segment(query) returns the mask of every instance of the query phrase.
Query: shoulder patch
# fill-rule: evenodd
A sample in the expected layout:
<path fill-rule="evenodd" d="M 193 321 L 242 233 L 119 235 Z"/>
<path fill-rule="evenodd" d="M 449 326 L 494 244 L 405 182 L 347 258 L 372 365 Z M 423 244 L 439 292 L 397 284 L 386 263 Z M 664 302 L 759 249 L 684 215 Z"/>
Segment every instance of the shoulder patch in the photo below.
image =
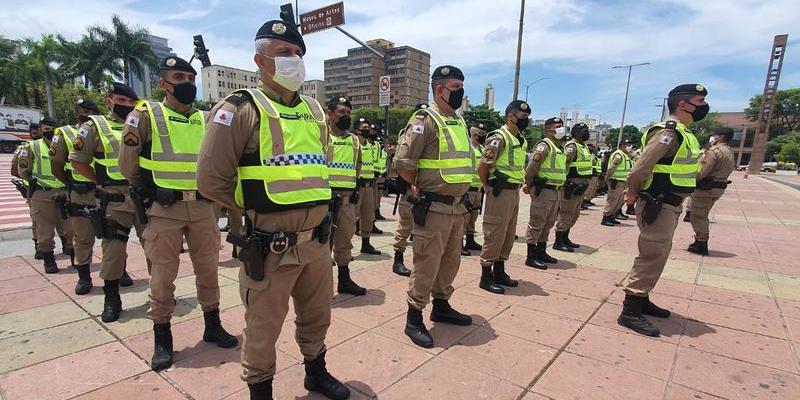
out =
<path fill-rule="evenodd" d="M 213 123 L 218 123 L 230 127 L 234 116 L 234 112 L 226 110 L 218 109 L 213 119 Z"/>
<path fill-rule="evenodd" d="M 81 128 L 78 132 L 77 134 L 78 136 L 83 138 L 87 137 L 89 132 L 87 129 L 83 128 Z"/>
<path fill-rule="evenodd" d="M 493 148 L 489 147 L 487 147 L 483 152 L 483 157 L 490 160 L 494 158 L 495 153 Z"/>
<path fill-rule="evenodd" d="M 536 151 L 541 152 L 545 151 L 547 148 L 548 147 L 544 144 L 539 144 L 535 149 Z"/>
<path fill-rule="evenodd" d="M 28 154 L 26 149 L 21 149 L 20 153 L 19 151 L 19 156 L 22 157 L 26 157 Z"/>
<path fill-rule="evenodd" d="M 127 116 L 126 123 L 126 124 L 134 128 L 138 128 L 140 120 L 137 116 L 131 114 Z"/>
<path fill-rule="evenodd" d="M 78 151 L 82 151 L 84 146 L 84 141 L 83 137 L 76 137 L 73 143 L 73 145 L 74 149 Z"/>
<path fill-rule="evenodd" d="M 124 135 L 123 140 L 124 144 L 127 146 L 133 147 L 138 145 L 139 143 L 139 139 L 137 134 L 131 131 L 130 131 Z"/>
<path fill-rule="evenodd" d="M 670 144 L 672 141 L 672 137 L 666 134 L 662 134 L 658 141 L 659 143 L 664 144 Z"/>
<path fill-rule="evenodd" d="M 60 135 L 54 135 L 52 141 L 52 143 L 58 143 L 60 140 Z"/>
<path fill-rule="evenodd" d="M 239 105 L 243 102 L 247 100 L 247 97 L 242 94 L 238 93 L 227 97 L 225 100 L 228 103 L 230 103 L 238 106 Z"/>
<path fill-rule="evenodd" d="M 413 124 L 412 123 L 411 128 L 412 133 L 419 134 L 423 134 L 424 132 L 424 125 L 420 124 Z"/>
<path fill-rule="evenodd" d="M 501 139 L 499 138 L 493 138 L 488 144 L 487 146 L 497 148 L 499 148 L 501 141 Z"/>

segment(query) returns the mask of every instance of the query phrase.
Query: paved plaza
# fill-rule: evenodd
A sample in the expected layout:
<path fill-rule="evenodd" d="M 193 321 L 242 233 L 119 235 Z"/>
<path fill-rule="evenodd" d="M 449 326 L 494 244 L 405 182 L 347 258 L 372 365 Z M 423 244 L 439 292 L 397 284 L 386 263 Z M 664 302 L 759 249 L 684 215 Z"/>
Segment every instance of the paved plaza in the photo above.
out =
<path fill-rule="evenodd" d="M 616 285 L 624 278 L 636 253 L 637 227 L 632 219 L 614 228 L 600 226 L 600 206 L 583 213 L 570 238 L 584 246 L 572 254 L 548 250 L 562 261 L 546 272 L 524 267 L 525 243 L 520 238 L 507 265 L 509 274 L 521 282 L 504 295 L 493 295 L 478 288 L 479 266 L 477 253 L 463 259 L 451 304 L 473 317 L 473 326 L 461 327 L 427 322 L 437 345 L 431 349 L 416 348 L 404 334 L 407 279 L 391 273 L 392 237 L 397 222 L 390 216 L 393 199 L 383 198 L 383 214 L 391 219 L 377 225 L 387 233 L 371 239 L 384 256 L 358 256 L 351 266 L 354 280 L 370 290 L 364 297 L 334 296 L 333 321 L 327 337 L 329 371 L 353 389 L 352 399 L 635 399 L 800 399 L 800 191 L 786 184 L 734 172 L 734 182 L 712 211 L 711 256 L 701 257 L 684 250 L 692 240 L 691 224 L 680 222 L 670 259 L 651 299 L 674 313 L 668 320 L 653 319 L 663 335 L 655 339 L 631 333 L 616 324 L 624 294 Z M 239 349 L 222 349 L 202 341 L 203 320 L 196 296 L 189 254 L 184 254 L 176 287 L 177 307 L 173 323 L 177 363 L 162 373 L 151 372 L 148 364 L 153 349 L 152 324 L 145 316 L 148 305 L 148 276 L 141 247 L 131 241 L 128 268 L 136 285 L 122 289 L 124 311 L 120 320 L 106 325 L 99 320 L 103 298 L 97 271 L 100 259 L 100 247 L 95 250 L 94 288 L 89 296 L 75 296 L 73 289 L 77 278 L 62 255 L 60 274 L 44 276 L 41 264 L 28 255 L 0 258 L 0 398 L 8 400 L 37 399 L 249 399 L 246 384 L 240 380 Z M 292 309 L 279 339 L 275 397 L 279 399 L 319 399 L 304 390 L 302 358 L 295 342 Z M 224 242 L 219 272 L 223 323 L 230 332 L 241 336 L 244 320 L 238 285 L 238 261 L 230 259 L 231 248 Z M 524 197 L 516 232 L 524 238 L 529 200 Z M 411 251 L 406 251 L 406 264 L 411 267 Z M 785 180 L 796 186 L 800 179 Z"/>

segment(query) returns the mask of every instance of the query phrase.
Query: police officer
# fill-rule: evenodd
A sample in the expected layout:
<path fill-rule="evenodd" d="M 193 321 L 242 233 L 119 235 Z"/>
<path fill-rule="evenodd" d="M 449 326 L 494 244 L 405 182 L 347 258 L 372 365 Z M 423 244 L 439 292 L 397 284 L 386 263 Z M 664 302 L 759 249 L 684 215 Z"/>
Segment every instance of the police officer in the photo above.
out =
<path fill-rule="evenodd" d="M 506 121 L 503 126 L 489 134 L 478 171 L 479 176 L 486 193 L 486 207 L 483 220 L 484 244 L 481 254 L 481 264 L 482 270 L 479 287 L 484 290 L 499 294 L 505 293 L 504 286 L 513 287 L 517 286 L 519 282 L 510 278 L 505 271 L 505 263 L 509 258 L 514 243 L 519 209 L 519 190 L 524 182 L 525 176 L 524 170 L 526 153 L 528 146 L 523 134 L 530 123 L 530 115 L 532 111 L 528 103 L 520 100 L 513 100 L 505 110 Z"/>
<path fill-rule="evenodd" d="M 531 196 L 530 217 L 526 235 L 527 247 L 526 265 L 539 269 L 547 269 L 546 263 L 557 263 L 556 259 L 546 253 L 547 241 L 549 233 L 555 222 L 562 193 L 562 187 L 566 180 L 566 155 L 559 141 L 566 136 L 566 130 L 561 119 L 557 117 L 546 119 L 544 127 L 546 137 L 537 143 L 525 172 L 525 184 L 522 191 Z"/>
<path fill-rule="evenodd" d="M 335 227 L 332 240 L 333 258 L 338 270 L 337 292 L 359 296 L 366 294 L 366 289 L 358 285 L 351 279 L 349 271 L 349 263 L 353 260 L 351 252 L 353 248 L 352 241 L 355 225 L 355 213 L 358 200 L 358 196 L 356 191 L 358 174 L 361 167 L 361 150 L 358 138 L 353 134 L 347 131 L 351 125 L 350 115 L 352 108 L 350 101 L 344 97 L 335 97 L 330 99 L 327 105 L 328 124 L 331 131 L 331 136 L 329 140 L 329 173 L 329 182 L 333 192 L 332 207 L 334 211 L 334 218 L 333 223 Z"/>
<path fill-rule="evenodd" d="M 20 174 L 20 162 L 22 154 L 27 154 L 30 150 L 30 142 L 41 138 L 41 130 L 38 122 L 33 122 L 29 125 L 31 140 L 32 141 L 26 141 L 17 146 L 12 156 L 10 164 L 10 174 L 20 179 L 17 184 L 17 189 L 26 201 L 29 208 L 29 213 L 32 222 L 31 227 L 31 235 L 35 250 L 34 259 L 40 260 L 43 256 L 39 250 L 37 244 L 36 221 L 32 214 L 30 207 L 30 180 Z"/>
<path fill-rule="evenodd" d="M 606 204 L 603 213 L 603 217 L 600 225 L 609 226 L 619 225 L 621 223 L 616 219 L 621 219 L 625 220 L 629 218 L 621 213 L 621 207 L 623 203 L 623 196 L 626 186 L 626 180 L 633 165 L 632 159 L 627 149 L 629 144 L 623 141 L 615 151 L 610 155 L 608 165 L 605 176 L 605 180 L 609 189 L 607 195 Z"/>
<path fill-rule="evenodd" d="M 374 163 L 376 180 L 376 184 L 374 190 L 375 221 L 381 221 L 386 219 L 380 212 L 380 204 L 385 188 L 385 184 L 387 172 L 387 154 L 382 142 L 378 136 L 377 131 L 373 130 L 373 152 L 376 158 Z M 376 227 L 378 226 L 373 226 L 372 234 L 381 234 L 384 232 Z"/>
<path fill-rule="evenodd" d="M 359 173 L 358 186 L 358 227 L 362 242 L 360 252 L 364 254 L 380 255 L 381 253 L 370 244 L 370 236 L 374 228 L 375 214 L 375 195 L 374 191 L 376 182 L 375 177 L 375 154 L 373 146 L 370 140 L 372 134 L 369 122 L 364 118 L 359 118 L 356 124 L 357 133 L 361 148 L 361 168 Z"/>
<path fill-rule="evenodd" d="M 721 127 L 715 130 L 709 140 L 712 147 L 704 153 L 700 160 L 700 170 L 697 176 L 697 187 L 691 197 L 691 223 L 695 233 L 695 241 L 689 246 L 688 251 L 703 255 L 708 255 L 709 223 L 708 216 L 712 207 L 723 194 L 728 184 L 728 178 L 735 168 L 735 160 L 729 144 L 735 134 L 731 128 Z"/>
<path fill-rule="evenodd" d="M 701 84 L 686 84 L 678 86 L 669 92 L 667 103 L 670 114 L 668 119 L 651 127 L 642 138 L 642 153 L 627 178 L 628 189 L 625 200 L 627 204 L 635 204 L 637 222 L 640 232 L 638 239 L 639 254 L 635 259 L 631 270 L 622 285 L 626 293 L 622 312 L 618 319 L 619 324 L 643 335 L 658 336 L 661 331 L 644 317 L 644 314 L 666 319 L 671 313 L 654 305 L 649 298 L 649 294 L 658 281 L 671 251 L 673 237 L 682 209 L 682 200 L 695 190 L 698 167 L 697 159 L 700 147 L 696 138 L 686 125 L 702 120 L 708 113 L 709 107 L 705 100 L 706 90 Z"/>
<path fill-rule="evenodd" d="M 78 131 L 78 127 L 89 120 L 89 116 L 101 114 L 98 108 L 91 100 L 79 100 L 75 107 L 75 115 L 77 122 L 76 126 L 68 125 L 62 126 L 56 129 L 50 151 L 51 159 L 51 165 L 54 176 L 66 184 L 67 188 L 67 213 L 74 232 L 74 253 L 73 264 L 78 273 L 78 279 L 75 289 L 75 294 L 80 295 L 89 293 L 93 286 L 90 270 L 95 237 L 90 220 L 79 209 L 93 208 L 95 204 L 94 192 L 95 186 L 94 182 L 83 176 L 73 171 L 71 163 L 68 163 L 68 158 Z"/>
<path fill-rule="evenodd" d="M 141 243 L 145 243 L 141 236 L 143 225 L 135 218 L 133 204 L 128 193 L 128 182 L 122 174 L 119 167 L 119 151 L 122 144 L 122 132 L 125 119 L 134 108 L 138 98 L 135 92 L 126 84 L 115 82 L 110 85 L 104 101 L 108 112 L 107 116 L 93 115 L 78 130 L 69 155 L 73 171 L 96 183 L 97 207 L 92 214 L 95 233 L 102 235 L 102 260 L 100 276 L 104 281 L 104 306 L 101 316 L 102 322 L 112 322 L 118 319 L 122 309 L 119 287 L 129 277 L 125 271 L 127 256 L 126 249 L 131 227 L 135 226 Z"/>
<path fill-rule="evenodd" d="M 592 175 L 589 179 L 589 186 L 584 195 L 581 207 L 582 210 L 587 209 L 591 206 L 597 205 L 591 201 L 596 195 L 597 191 L 599 178 L 601 171 L 600 159 L 597 155 L 597 148 L 592 145 L 587 145 L 591 154 Z"/>
<path fill-rule="evenodd" d="M 555 233 L 554 249 L 567 252 L 572 252 L 580 246 L 571 241 L 568 234 L 579 218 L 584 192 L 589 187 L 589 180 L 592 175 L 592 159 L 590 151 L 584 143 L 589 137 L 589 127 L 584 123 L 578 123 L 572 126 L 570 133 L 572 138 L 565 146 L 565 150 L 568 173 L 562 199 L 560 201 Z"/>
<path fill-rule="evenodd" d="M 70 254 L 72 250 L 70 241 L 73 235 L 71 225 L 66 221 L 62 220 L 57 211 L 54 202 L 54 197 L 64 195 L 65 185 L 53 175 L 50 160 L 50 146 L 54 136 L 54 131 L 57 126 L 56 122 L 48 116 L 44 116 L 39 124 L 41 136 L 31 141 L 29 147 L 19 152 L 18 169 L 19 175 L 29 180 L 29 201 L 32 218 L 36 225 L 36 250 L 42 254 L 45 273 L 55 273 L 59 271 L 54 255 L 54 237 L 58 229 L 62 235 L 62 244 L 65 254 Z"/>
<path fill-rule="evenodd" d="M 172 366 L 173 344 L 170 322 L 175 307 L 174 282 L 178 273 L 182 243 L 185 236 L 196 277 L 197 297 L 204 314 L 205 327 L 203 340 L 225 348 L 235 347 L 238 342 L 236 337 L 227 333 L 221 325 L 219 314 L 219 289 L 217 272 L 219 257 L 219 230 L 213 210 L 213 203 L 198 195 L 195 176 L 196 160 L 205 131 L 205 124 L 202 112 L 193 107 L 197 89 L 195 83 L 196 71 L 186 60 L 171 56 L 162 60 L 159 67 L 159 88 L 165 92 L 164 102 L 142 101 L 127 117 L 122 137 L 119 164 L 122 173 L 139 196 L 133 199 L 139 208 L 137 218 L 142 222 L 146 199 L 152 204 L 147 211 L 147 224 L 143 233 L 145 254 L 151 262 L 150 275 L 150 306 L 146 314 L 153 321 L 154 349 L 151 364 L 152 370 L 161 370 Z"/>
<path fill-rule="evenodd" d="M 477 251 L 482 251 L 482 246 L 475 241 L 475 224 L 482 206 L 482 183 L 478 173 L 478 168 L 482 154 L 487 132 L 484 124 L 478 124 L 470 128 L 470 137 L 476 169 L 467 195 L 467 205 L 469 214 L 469 218 L 465 225 L 465 241 L 462 247 L 462 256 L 470 256 L 470 250 Z"/>
<path fill-rule="evenodd" d="M 434 102 L 429 108 L 417 111 L 410 121 L 404 133 L 404 139 L 398 150 L 395 161 L 400 175 L 411 187 L 414 221 L 413 261 L 414 265 L 409 282 L 407 319 L 404 333 L 418 346 L 429 348 L 433 346 L 433 339 L 422 321 L 422 310 L 433 296 L 432 321 L 468 326 L 472 323 L 472 318 L 453 309 L 448 301 L 454 290 L 452 284 L 460 265 L 460 254 L 465 220 L 469 217 L 462 200 L 469 188 L 474 172 L 474 162 L 466 124 L 454 111 L 462 106 L 464 77 L 461 69 L 446 64 L 435 69 L 430 80 Z"/>
<path fill-rule="evenodd" d="M 297 93 L 304 80 L 303 58 L 306 48 L 302 37 L 293 24 L 273 19 L 264 24 L 256 35 L 254 60 L 260 72 L 260 88 L 236 90 L 211 110 L 198 163 L 198 187 L 202 195 L 228 208 L 240 207 L 245 210 L 247 230 L 246 246 L 238 253 L 244 265 L 240 272 L 240 291 L 245 310 L 245 324 L 242 351 L 243 379 L 248 383 L 251 399 L 272 399 L 272 377 L 276 371 L 275 346 L 289 308 L 288 301 L 292 297 L 295 311 L 296 339 L 305 360 L 305 388 L 333 399 L 346 399 L 350 390 L 327 372 L 325 360 L 325 336 L 331 321 L 332 271 L 329 242 L 330 228 L 329 206 L 331 199 L 327 154 L 329 136 L 324 110 L 314 99 Z"/>

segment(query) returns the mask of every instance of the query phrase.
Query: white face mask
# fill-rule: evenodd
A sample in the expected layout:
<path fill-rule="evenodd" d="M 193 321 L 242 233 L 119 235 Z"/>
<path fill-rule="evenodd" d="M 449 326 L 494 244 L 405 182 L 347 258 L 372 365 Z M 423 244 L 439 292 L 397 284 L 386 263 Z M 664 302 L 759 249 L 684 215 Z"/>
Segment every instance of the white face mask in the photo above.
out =
<path fill-rule="evenodd" d="M 300 57 L 295 55 L 288 57 L 273 57 L 276 72 L 272 79 L 279 85 L 291 91 L 297 91 L 305 81 L 305 73 L 304 60 Z"/>
<path fill-rule="evenodd" d="M 627 153 L 628 151 L 629 153 L 633 151 L 633 146 L 626 146 Z"/>
<path fill-rule="evenodd" d="M 710 138 L 709 136 L 709 144 L 714 145 L 716 141 L 716 137 L 715 136 L 711 136 Z"/>
<path fill-rule="evenodd" d="M 554 136 L 558 139 L 559 139 L 563 138 L 566 134 L 566 128 L 562 127 L 560 127 L 555 129 L 555 134 Z"/>

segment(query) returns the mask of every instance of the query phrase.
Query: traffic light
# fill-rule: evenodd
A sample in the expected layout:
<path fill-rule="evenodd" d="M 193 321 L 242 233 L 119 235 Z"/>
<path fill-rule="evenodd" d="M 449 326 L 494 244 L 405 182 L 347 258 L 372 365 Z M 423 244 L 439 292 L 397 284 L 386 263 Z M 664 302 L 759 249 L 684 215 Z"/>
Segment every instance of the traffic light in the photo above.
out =
<path fill-rule="evenodd" d="M 205 47 L 204 42 L 202 35 L 195 35 L 193 38 L 194 49 L 194 53 L 193 58 L 196 58 L 201 61 L 203 67 L 212 66 L 208 55 L 209 50 Z"/>

